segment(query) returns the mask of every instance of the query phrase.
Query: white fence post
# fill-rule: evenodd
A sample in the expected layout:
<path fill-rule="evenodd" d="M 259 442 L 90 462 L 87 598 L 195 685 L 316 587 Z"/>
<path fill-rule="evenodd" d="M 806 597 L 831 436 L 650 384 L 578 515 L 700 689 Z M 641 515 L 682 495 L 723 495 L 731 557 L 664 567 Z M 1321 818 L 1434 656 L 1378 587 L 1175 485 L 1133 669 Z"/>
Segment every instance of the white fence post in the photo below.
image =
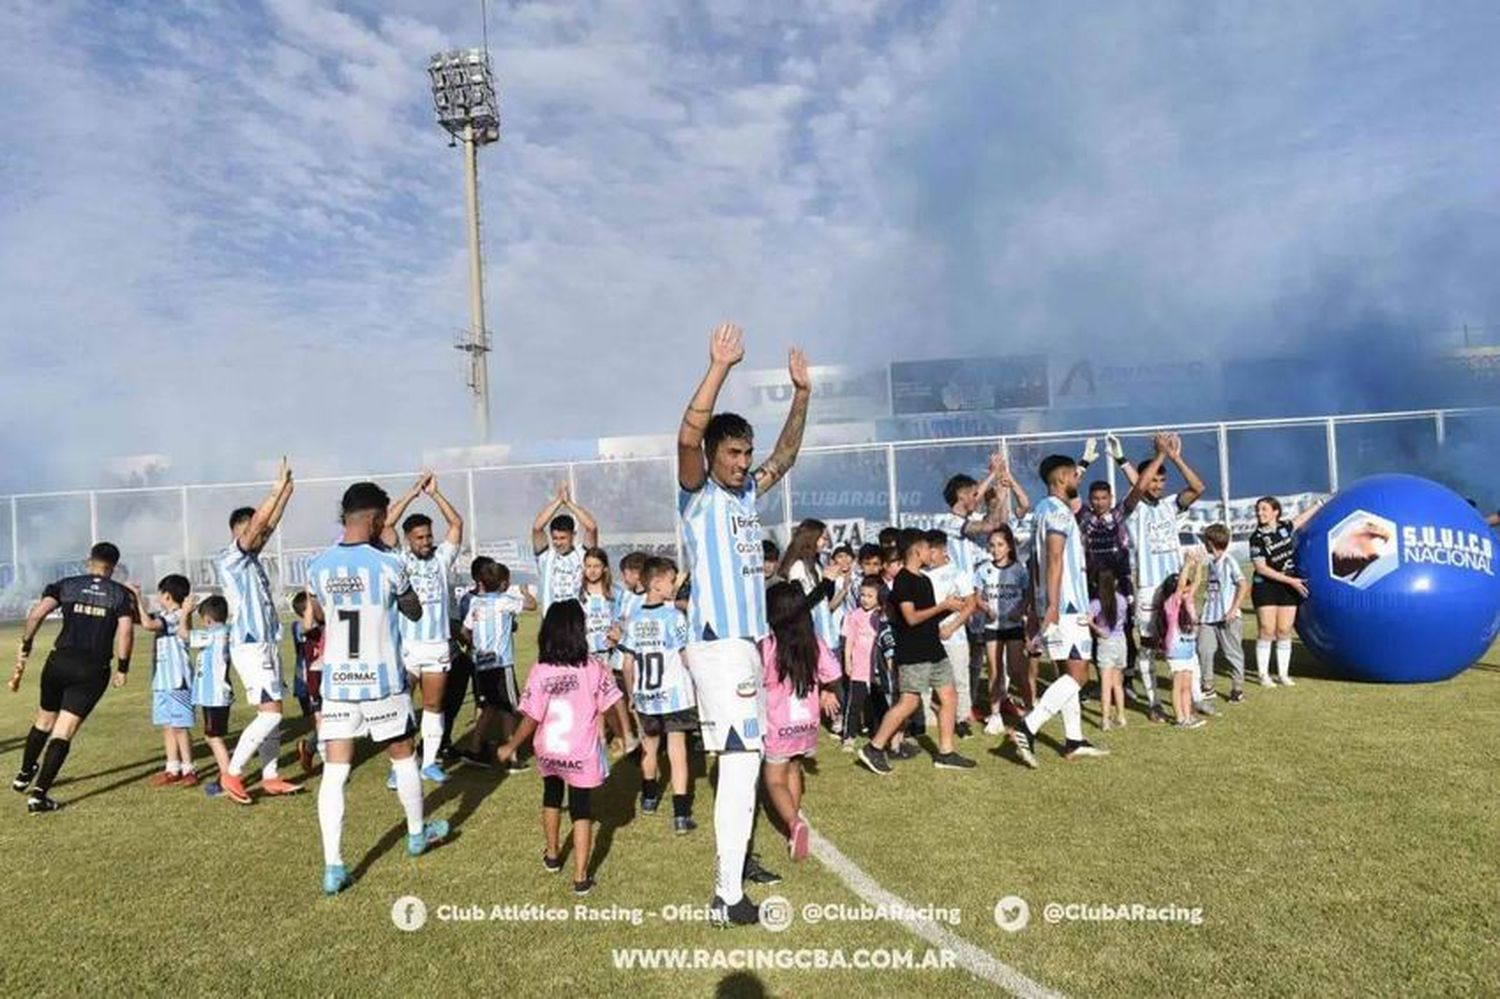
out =
<path fill-rule="evenodd" d="M 676 563 L 679 569 L 683 569 L 684 546 L 681 517 L 678 513 L 679 490 L 680 486 L 678 482 L 676 463 L 668 458 L 663 464 L 667 472 L 669 484 L 673 515 L 674 534 L 676 549 Z"/>
<path fill-rule="evenodd" d="M 898 477 L 896 465 L 896 455 L 894 445 L 887 443 L 885 449 L 887 475 L 889 526 L 895 527 L 899 526 L 900 510 L 898 488 Z"/>
<path fill-rule="evenodd" d="M 1219 471 L 1219 483 L 1221 494 L 1221 502 L 1223 521 L 1226 527 L 1231 527 L 1231 485 L 1229 465 L 1228 427 L 1222 423 L 1217 427 L 1217 440 Z"/>
<path fill-rule="evenodd" d="M 790 541 L 793 524 L 791 480 L 791 473 L 789 469 L 781 481 L 783 508 L 783 524 L 785 532 L 783 546 Z"/>
<path fill-rule="evenodd" d="M 191 571 L 191 549 L 189 519 L 189 487 L 185 485 L 180 488 L 181 516 L 181 536 L 183 559 L 183 572 L 191 579 L 193 575 Z"/>
<path fill-rule="evenodd" d="M 1446 442 L 1446 426 L 1445 411 L 1439 410 L 1434 413 L 1436 442 L 1440 448 L 1444 446 Z"/>
<path fill-rule="evenodd" d="M 18 500 L 13 494 L 9 499 L 10 515 L 10 535 L 11 557 L 13 580 L 16 585 L 20 585 L 21 580 L 19 548 L 18 509 Z"/>
<path fill-rule="evenodd" d="M 474 472 L 472 468 L 466 470 L 467 514 L 467 527 L 469 534 L 469 543 L 471 558 L 479 555 L 479 531 L 476 510 Z"/>
<path fill-rule="evenodd" d="M 577 490 L 576 473 L 574 464 L 569 462 L 566 467 L 569 493 L 575 502 L 578 501 Z"/>
<path fill-rule="evenodd" d="M 88 494 L 90 533 L 91 538 L 90 545 L 99 543 L 98 524 L 97 493 L 91 489 Z"/>
<path fill-rule="evenodd" d="M 1326 444 L 1327 449 L 1329 493 L 1337 493 L 1340 487 L 1339 482 L 1336 423 L 1334 418 L 1328 418 L 1325 422 Z"/>

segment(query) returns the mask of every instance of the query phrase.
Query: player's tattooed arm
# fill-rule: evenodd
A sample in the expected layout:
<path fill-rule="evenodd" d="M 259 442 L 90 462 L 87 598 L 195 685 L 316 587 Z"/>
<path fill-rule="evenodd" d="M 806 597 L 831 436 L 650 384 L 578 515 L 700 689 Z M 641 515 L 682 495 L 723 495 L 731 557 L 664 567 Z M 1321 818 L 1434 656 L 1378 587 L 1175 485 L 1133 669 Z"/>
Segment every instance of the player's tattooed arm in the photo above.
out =
<path fill-rule="evenodd" d="M 771 489 L 791 469 L 800 453 L 811 395 L 811 381 L 807 359 L 800 348 L 792 348 L 789 355 L 788 371 L 794 387 L 794 395 L 788 416 L 770 458 L 755 471 L 756 488 L 762 492 Z"/>
<path fill-rule="evenodd" d="M 277 478 L 270 491 L 252 516 L 245 550 L 252 552 L 260 551 L 277 528 L 293 490 L 293 477 L 287 460 L 284 455 L 279 465 Z"/>
<path fill-rule="evenodd" d="M 397 610 L 410 621 L 418 621 L 422 616 L 422 607 L 420 599 L 413 588 L 409 587 L 397 595 Z"/>
<path fill-rule="evenodd" d="M 731 369 L 744 358 L 743 331 L 734 323 L 723 323 L 712 332 L 710 342 L 710 365 L 684 412 L 678 435 L 678 482 L 684 490 L 695 492 L 703 487 L 708 475 L 707 460 L 703 450 L 704 437 L 715 408 L 720 391 Z"/>

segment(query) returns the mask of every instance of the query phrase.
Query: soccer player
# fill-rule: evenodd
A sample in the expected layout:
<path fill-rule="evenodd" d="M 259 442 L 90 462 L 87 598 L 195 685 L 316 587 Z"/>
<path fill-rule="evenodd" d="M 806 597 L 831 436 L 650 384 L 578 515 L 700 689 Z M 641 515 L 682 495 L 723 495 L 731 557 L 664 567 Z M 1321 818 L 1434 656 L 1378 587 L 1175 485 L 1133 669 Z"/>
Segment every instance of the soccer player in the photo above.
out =
<path fill-rule="evenodd" d="M 1034 609 L 1040 620 L 1040 640 L 1046 655 L 1059 667 L 1059 676 L 1040 697 L 1032 710 L 1009 733 L 1023 764 L 1036 768 L 1035 737 L 1041 726 L 1055 714 L 1062 713 L 1065 738 L 1063 757 L 1069 760 L 1107 755 L 1107 751 L 1096 747 L 1083 738 L 1080 692 L 1088 677 L 1088 651 L 1091 646 L 1088 616 L 1089 602 L 1080 532 L 1070 504 L 1078 495 L 1079 470 L 1073 458 L 1055 454 L 1043 460 L 1038 473 L 1049 493 L 1036 507 L 1033 514 L 1038 536 L 1035 546 L 1037 576 L 1034 582 Z"/>
<path fill-rule="evenodd" d="M 61 608 L 63 624 L 41 674 L 39 708 L 25 742 L 22 764 L 11 785 L 14 792 L 29 793 L 27 812 L 33 814 L 51 812 L 61 807 L 48 793 L 80 728 L 110 683 L 110 652 L 115 654 L 114 686 L 119 687 L 127 682 L 138 605 L 129 590 L 111 578 L 120 556 L 117 546 L 104 541 L 91 547 L 84 575 L 67 577 L 50 584 L 26 618 L 9 690 L 18 692 L 38 628 L 53 611 Z"/>
<path fill-rule="evenodd" d="M 278 525 L 294 490 L 291 470 L 283 457 L 274 486 L 258 508 L 244 507 L 234 510 L 228 522 L 234 540 L 215 559 L 214 568 L 230 611 L 231 663 L 244 688 L 248 702 L 256 706 L 256 717 L 242 732 L 231 757 L 229 770 L 219 778 L 223 793 L 238 804 L 249 805 L 252 800 L 244 784 L 243 771 L 251 756 L 259 750 L 263 792 L 274 796 L 302 791 L 301 786 L 278 778 L 283 687 L 279 648 L 282 626 L 274 602 L 269 577 L 259 556 Z"/>
<path fill-rule="evenodd" d="M 714 824 L 717 856 L 716 892 L 709 909 L 715 923 L 743 925 L 758 922 L 757 906 L 744 896 L 742 884 L 754 817 L 766 712 L 757 641 L 767 634 L 761 521 L 756 499 L 779 482 L 795 462 L 801 446 L 812 391 L 807 359 L 799 349 L 791 349 L 788 366 L 794 392 L 788 417 L 770 457 L 752 471 L 753 430 L 743 416 L 712 412 L 728 374 L 744 357 L 743 332 L 733 324 L 723 324 L 712 333 L 709 368 L 687 406 L 678 433 L 679 510 L 692 583 L 688 609 L 689 635 L 686 663 L 694 682 L 705 749 L 719 754 Z"/>
<path fill-rule="evenodd" d="M 422 778 L 439 785 L 448 779 L 438 761 L 444 729 L 444 697 L 451 656 L 452 569 L 462 542 L 464 524 L 462 517 L 440 490 L 435 475 L 428 471 L 389 509 L 381 541 L 388 547 L 395 546 L 395 525 L 416 497 L 426 492 L 446 520 L 444 541 L 435 544 L 432 519 L 424 514 L 412 514 L 401 523 L 405 544 L 401 555 L 408 579 L 422 604 L 422 616 L 417 620 L 400 619 L 401 658 L 419 689 L 423 707 L 421 720 L 422 750 Z M 387 784 L 394 788 L 394 773 Z"/>
<path fill-rule="evenodd" d="M 422 601 L 408 581 L 402 557 L 375 546 L 383 532 L 390 497 L 377 484 L 362 481 L 349 486 L 342 498 L 343 540 L 314 558 L 308 568 L 309 616 L 325 627 L 322 737 L 326 748 L 318 811 L 325 864 L 322 886 L 325 894 L 334 895 L 350 885 L 341 850 L 346 785 L 352 766 L 355 739 L 366 737 L 385 747 L 397 779 L 397 794 L 406 817 L 408 854 L 417 856 L 448 835 L 448 822 L 440 820 L 424 823 L 421 778 L 414 755 L 413 736 L 415 730 L 406 674 L 400 660 L 398 615 L 414 621 L 423 615 Z"/>
<path fill-rule="evenodd" d="M 553 499 L 539 512 L 532 526 L 532 538 L 539 576 L 539 609 L 543 616 L 551 604 L 563 599 L 576 599 L 582 588 L 585 549 L 599 547 L 599 535 L 597 523 L 587 510 L 573 501 L 568 485 L 561 482 Z M 581 526 L 583 537 L 583 547 L 576 545 L 578 530 Z"/>
<path fill-rule="evenodd" d="M 1177 434 L 1159 433 L 1154 437 L 1154 454 L 1141 467 L 1125 503 L 1127 527 L 1130 539 L 1131 574 L 1135 593 L 1135 620 L 1141 639 L 1137 662 L 1146 693 L 1150 721 L 1167 721 L 1157 693 L 1154 662 L 1161 637 L 1154 633 L 1159 588 L 1168 577 L 1178 573 L 1182 566 L 1182 547 L 1179 534 L 1179 518 L 1204 492 L 1204 483 L 1183 458 L 1181 438 Z M 1173 497 L 1166 496 L 1167 475 L 1164 466 L 1169 459 L 1182 475 L 1187 486 Z M 1214 713 L 1198 691 L 1199 710 Z"/>
<path fill-rule="evenodd" d="M 228 611 L 227 603 L 222 596 L 209 596 L 198 605 L 190 595 L 178 622 L 179 635 L 197 654 L 191 696 L 193 705 L 201 709 L 205 737 L 221 775 L 227 772 L 230 758 L 223 736 L 227 733 L 230 710 L 233 700 L 233 687 L 230 678 Z M 218 780 L 204 784 L 205 793 L 211 797 L 221 794 L 222 788 Z M 192 628 L 195 611 L 201 620 L 202 628 Z"/>
<path fill-rule="evenodd" d="M 659 751 L 664 738 L 671 772 L 674 833 L 687 834 L 696 828 L 691 811 L 687 734 L 699 728 L 693 687 L 681 657 L 688 640 L 687 617 L 670 602 L 676 589 L 677 566 L 668 558 L 648 558 L 642 573 L 646 586 L 645 604 L 623 621 L 619 645 L 628 675 L 635 675 L 634 707 L 640 719 L 642 735 L 642 813 L 655 814 L 660 802 Z"/>
<path fill-rule="evenodd" d="M 928 543 L 925 532 L 909 527 L 901 532 L 898 549 L 905 563 L 894 580 L 889 598 L 891 619 L 895 640 L 895 660 L 900 696 L 882 720 L 878 731 L 857 755 L 858 761 L 873 773 L 884 776 L 893 772 L 887 759 L 887 746 L 910 717 L 921 710 L 923 701 L 934 691 L 939 701 L 938 724 L 938 752 L 933 761 L 937 768 L 963 770 L 974 768 L 975 763 L 954 751 L 954 734 L 957 703 L 951 665 L 946 658 L 940 636 L 940 620 L 951 614 L 964 613 L 970 602 L 955 595 L 942 602 L 935 601 L 933 583 L 922 573 L 927 563 Z"/>
<path fill-rule="evenodd" d="M 1006 471 L 1005 457 L 997 451 L 990 459 L 988 472 L 982 483 L 965 474 L 953 475 L 944 486 L 943 495 L 950 512 L 937 518 L 936 525 L 948 538 L 948 558 L 958 573 L 971 579 L 981 564 L 988 559 L 986 548 L 990 534 L 1006 521 L 1006 511 L 998 501 L 982 514 L 978 513 L 981 503 Z"/>
<path fill-rule="evenodd" d="M 476 699 L 480 714 L 473 731 L 470 750 L 460 755 L 464 762 L 485 768 L 491 766 L 491 758 L 485 750 L 488 733 L 498 720 L 501 724 L 501 742 L 507 741 L 512 733 L 512 722 L 519 709 L 520 699 L 515 670 L 514 640 L 515 622 L 519 613 L 536 610 L 537 602 L 531 593 L 519 587 L 512 588 L 509 568 L 505 564 L 486 558 L 483 564 L 475 564 L 473 575 L 479 590 L 468 598 L 462 623 L 462 635 L 472 651 Z M 511 770 L 527 769 L 517 761 L 512 764 Z"/>
<path fill-rule="evenodd" d="M 179 634 L 179 626 L 191 588 L 190 580 L 179 574 L 171 574 L 158 581 L 158 598 L 162 610 L 147 615 L 145 599 L 138 586 L 128 584 L 141 611 L 141 626 L 153 634 L 153 668 L 151 682 L 153 723 L 163 730 L 165 769 L 148 780 L 149 786 L 158 787 L 173 785 L 193 786 L 197 784 L 190 734 L 194 723 L 191 696 L 191 672 L 186 643 Z"/>

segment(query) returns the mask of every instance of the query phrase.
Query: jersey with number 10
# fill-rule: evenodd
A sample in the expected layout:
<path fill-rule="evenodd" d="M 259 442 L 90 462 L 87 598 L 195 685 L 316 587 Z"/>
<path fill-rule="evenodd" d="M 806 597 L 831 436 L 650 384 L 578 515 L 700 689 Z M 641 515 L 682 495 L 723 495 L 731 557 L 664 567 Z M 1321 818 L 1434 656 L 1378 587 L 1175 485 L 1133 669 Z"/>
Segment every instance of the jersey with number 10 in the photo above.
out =
<path fill-rule="evenodd" d="M 437 545 L 432 555 L 424 559 L 407 550 L 401 554 L 407 576 L 422 605 L 422 616 L 414 622 L 402 616 L 399 621 L 400 635 L 403 642 L 447 642 L 450 638 L 450 609 L 452 601 L 450 574 L 458 553 L 458 546 L 445 541 Z"/>
<path fill-rule="evenodd" d="M 623 623 L 619 648 L 635 656 L 636 677 L 633 701 L 635 709 L 642 714 L 661 715 L 688 709 L 695 705 L 694 689 L 681 655 L 689 637 L 686 617 L 673 604 L 659 604 L 644 607 Z"/>
<path fill-rule="evenodd" d="M 321 606 L 325 617 L 322 696 L 329 701 L 366 701 L 382 699 L 406 691 L 406 676 L 398 653 L 399 637 L 397 598 L 411 588 L 399 555 L 364 544 L 338 544 L 314 558 L 308 568 L 308 590 Z"/>
<path fill-rule="evenodd" d="M 757 641 L 767 633 L 766 625 L 763 532 L 757 508 L 758 493 L 752 476 L 740 492 L 729 491 L 709 477 L 698 491 L 679 490 L 679 509 L 691 579 L 688 615 L 691 641 L 750 638 Z"/>

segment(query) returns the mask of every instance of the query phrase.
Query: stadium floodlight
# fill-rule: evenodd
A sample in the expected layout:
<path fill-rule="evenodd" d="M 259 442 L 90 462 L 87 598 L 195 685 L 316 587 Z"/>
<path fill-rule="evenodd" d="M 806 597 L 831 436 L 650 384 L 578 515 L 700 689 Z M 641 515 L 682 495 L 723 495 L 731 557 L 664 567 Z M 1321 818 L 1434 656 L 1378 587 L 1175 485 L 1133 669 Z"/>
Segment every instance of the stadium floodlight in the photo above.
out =
<path fill-rule="evenodd" d="M 477 161 L 477 148 L 499 140 L 499 107 L 487 49 L 475 48 L 436 53 L 429 59 L 428 72 L 438 122 L 464 149 L 468 238 L 470 261 L 470 327 L 455 346 L 469 355 L 468 386 L 473 394 L 479 443 L 488 443 L 490 421 L 488 363 L 490 336 L 484 320 L 483 275 L 480 236 Z"/>

